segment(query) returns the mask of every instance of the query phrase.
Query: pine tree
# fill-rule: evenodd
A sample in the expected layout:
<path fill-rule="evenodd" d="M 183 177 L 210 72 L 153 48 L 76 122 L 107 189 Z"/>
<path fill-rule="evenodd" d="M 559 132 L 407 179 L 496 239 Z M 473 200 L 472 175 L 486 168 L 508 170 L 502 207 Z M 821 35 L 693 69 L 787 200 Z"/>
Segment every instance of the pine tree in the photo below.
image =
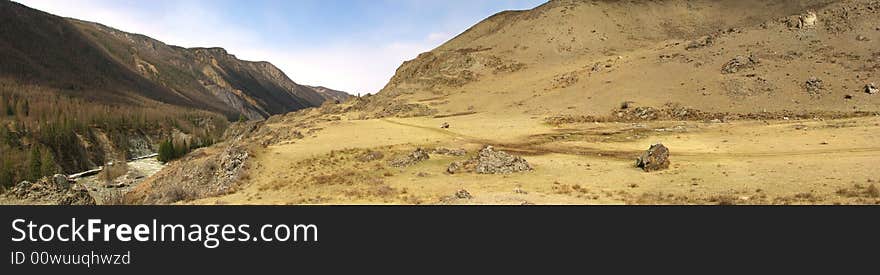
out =
<path fill-rule="evenodd" d="M 7 116 L 14 116 L 15 114 L 14 106 L 12 102 L 8 101 L 7 101 L 5 105 L 6 113 Z"/>
<path fill-rule="evenodd" d="M 14 181 L 12 171 L 13 173 L 13 169 L 9 160 L 5 159 L 0 160 L 0 187 L 6 188 L 11 187 L 15 184 Z"/>
<path fill-rule="evenodd" d="M 42 176 L 41 154 L 39 149 L 37 145 L 32 145 L 28 163 L 28 171 L 30 179 L 34 181 L 39 180 Z"/>
<path fill-rule="evenodd" d="M 41 174 L 45 176 L 49 176 L 53 175 L 57 172 L 55 159 L 52 150 L 47 150 L 42 152 L 41 167 Z"/>
<path fill-rule="evenodd" d="M 170 161 L 174 159 L 175 157 L 174 158 L 175 151 L 173 143 L 170 140 L 166 140 L 161 143 L 160 143 L 158 155 L 157 159 L 161 162 L 165 163 Z"/>

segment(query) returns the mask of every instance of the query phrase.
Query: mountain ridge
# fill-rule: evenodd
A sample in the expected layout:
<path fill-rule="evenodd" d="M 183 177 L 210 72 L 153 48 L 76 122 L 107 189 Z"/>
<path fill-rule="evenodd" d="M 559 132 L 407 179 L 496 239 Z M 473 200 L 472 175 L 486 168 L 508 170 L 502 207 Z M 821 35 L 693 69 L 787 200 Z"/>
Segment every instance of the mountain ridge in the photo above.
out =
<path fill-rule="evenodd" d="M 73 94 L 113 102 L 137 103 L 144 99 L 217 112 L 232 118 L 242 115 L 251 119 L 258 119 L 320 105 L 325 101 L 339 97 L 326 97 L 313 89 L 296 83 L 277 67 L 266 61 L 251 61 L 241 60 L 220 47 L 202 47 L 186 48 L 167 44 L 142 34 L 129 33 L 98 23 L 54 16 L 11 1 L 1 1 L 0 5 L 5 27 L 0 35 L 8 38 L 0 47 L 0 54 L 15 63 L 0 67 L 0 76 L 23 79 L 59 88 L 71 88 Z M 97 80 L 81 80 L 86 75 L 93 75 Z M 57 67 L 51 64 L 66 64 Z"/>

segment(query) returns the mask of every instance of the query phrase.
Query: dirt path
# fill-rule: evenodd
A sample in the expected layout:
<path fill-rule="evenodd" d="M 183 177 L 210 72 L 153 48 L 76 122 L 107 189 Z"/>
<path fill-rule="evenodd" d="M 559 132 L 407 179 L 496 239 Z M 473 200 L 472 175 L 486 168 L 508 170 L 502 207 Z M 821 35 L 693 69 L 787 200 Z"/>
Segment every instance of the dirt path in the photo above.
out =
<path fill-rule="evenodd" d="M 574 155 L 592 155 L 613 158 L 625 158 L 629 159 L 639 154 L 644 150 L 611 150 L 560 143 L 537 136 L 533 136 L 528 139 L 513 143 L 465 135 L 451 130 L 408 123 L 387 119 L 381 119 L 385 122 L 421 130 L 426 130 L 456 138 L 467 143 L 482 145 L 487 144 L 496 146 L 497 148 L 529 155 L 555 154 Z M 800 147 L 791 149 L 759 152 L 727 152 L 683 151 L 674 151 L 670 154 L 675 157 L 704 158 L 748 158 L 781 157 L 840 154 L 861 153 L 880 153 L 880 144 L 873 146 L 850 148 L 837 148 L 817 149 Z M 598 136 L 605 135 L 598 131 L 581 132 L 572 129 L 558 130 L 558 134 L 567 134 L 576 133 Z"/>

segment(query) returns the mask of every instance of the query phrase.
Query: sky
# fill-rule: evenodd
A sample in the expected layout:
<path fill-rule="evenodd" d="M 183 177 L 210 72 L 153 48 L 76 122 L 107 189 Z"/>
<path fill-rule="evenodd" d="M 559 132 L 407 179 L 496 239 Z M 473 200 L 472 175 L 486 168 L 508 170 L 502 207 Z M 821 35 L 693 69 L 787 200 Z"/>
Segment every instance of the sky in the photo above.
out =
<path fill-rule="evenodd" d="M 221 47 L 241 59 L 255 61 L 268 61 L 279 67 L 294 81 L 301 84 L 324 86 L 352 93 L 375 93 L 383 87 L 402 63 L 438 46 L 485 18 L 500 11 L 530 9 L 541 4 L 547 0 L 14 0 L 30 7 L 58 15 L 96 22 L 127 32 L 143 34 L 172 45 L 187 47 Z"/>

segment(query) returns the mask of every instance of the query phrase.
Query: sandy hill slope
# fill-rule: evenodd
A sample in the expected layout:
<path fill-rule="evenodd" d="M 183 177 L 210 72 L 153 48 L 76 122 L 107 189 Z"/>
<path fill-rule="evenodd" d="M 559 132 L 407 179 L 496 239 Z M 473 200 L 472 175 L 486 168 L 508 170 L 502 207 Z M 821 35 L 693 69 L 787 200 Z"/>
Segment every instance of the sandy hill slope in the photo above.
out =
<path fill-rule="evenodd" d="M 223 113 L 231 118 L 243 114 L 253 120 L 310 107 L 319 106 L 328 99 L 336 100 L 339 95 L 325 97 L 311 88 L 295 83 L 276 67 L 268 62 L 253 62 L 240 60 L 220 48 L 199 48 L 189 49 L 168 45 L 146 36 L 128 33 L 95 23 L 63 18 L 31 9 L 17 3 L 0 0 L 0 38 L 0 56 L 4 61 L 0 66 L 0 77 L 10 80 L 64 89 L 70 94 L 98 100 L 135 103 L 150 100 Z"/>
<path fill-rule="evenodd" d="M 434 50 L 403 64 L 391 81 L 379 94 L 405 102 L 420 103 L 442 113 L 474 112 L 523 113 L 540 115 L 573 114 L 605 115 L 628 100 L 642 106 L 661 107 L 669 103 L 709 112 L 753 113 L 758 112 L 877 111 L 880 96 L 868 96 L 863 91 L 866 84 L 877 81 L 880 35 L 877 18 L 878 1 L 789 0 L 779 1 L 744 0 L 740 1 L 589 1 L 557 0 L 531 10 L 502 12 L 483 21 Z M 811 77 L 822 82 L 816 87 L 807 87 Z"/>

